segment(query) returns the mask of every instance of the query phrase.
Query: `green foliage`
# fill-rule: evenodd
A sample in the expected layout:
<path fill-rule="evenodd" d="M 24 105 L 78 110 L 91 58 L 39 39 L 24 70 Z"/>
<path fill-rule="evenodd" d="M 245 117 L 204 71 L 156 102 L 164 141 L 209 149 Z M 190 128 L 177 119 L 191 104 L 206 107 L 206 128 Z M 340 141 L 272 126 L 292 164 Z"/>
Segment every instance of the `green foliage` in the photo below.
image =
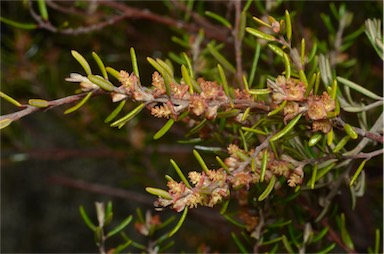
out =
<path fill-rule="evenodd" d="M 242 253 L 256 252 L 325 253 L 335 250 L 353 253 L 369 249 L 359 247 L 349 224 L 353 222 L 346 212 L 354 212 L 357 197 L 362 197 L 366 191 L 368 164 L 375 164 L 382 154 L 383 133 L 382 96 L 372 85 L 358 84 L 364 80 L 354 74 L 354 68 L 363 68 L 350 49 L 358 47 L 364 31 L 372 48 L 382 59 L 383 45 L 380 21 L 371 17 L 365 19 L 365 26 L 353 24 L 354 16 L 344 3 L 330 5 L 319 14 L 329 37 L 316 36 L 316 27 L 311 27 L 311 22 L 299 24 L 299 9 L 304 7 L 304 2 L 290 10 L 281 10 L 281 0 L 274 3 L 256 1 L 234 2 L 231 17 L 208 10 L 204 2 L 164 2 L 166 9 L 176 6 L 175 16 L 179 15 L 186 22 L 191 19 L 202 27 L 198 32 L 195 27 L 179 23 L 174 25 L 179 36 L 171 39 L 182 47 L 184 52 L 170 52 L 167 60 L 154 54 L 141 60 L 138 48 L 128 47 L 132 71 L 119 70 L 105 65 L 111 60 L 90 49 L 94 61 L 88 61 L 86 55 L 74 50 L 69 51 L 83 69 L 83 74 L 71 73 L 65 80 L 79 85 L 73 95 L 54 100 L 30 99 L 24 104 L 8 91 L 0 92 L 0 97 L 16 107 L 17 112 L 0 115 L 0 127 L 9 130 L 17 125 L 12 123 L 27 115 L 76 102 L 63 113 L 78 117 L 92 113 L 92 129 L 80 128 L 88 135 L 108 128 L 99 124 L 103 121 L 132 135 L 138 152 L 148 162 L 150 156 L 143 149 L 144 143 L 155 148 L 154 142 L 176 142 L 175 129 L 183 126 L 184 139 L 178 142 L 189 150 L 194 162 L 186 162 L 176 157 L 168 162 L 174 171 L 166 172 L 142 164 L 132 175 L 152 175 L 135 183 L 157 198 L 155 209 L 163 211 L 169 208 L 181 214 L 162 221 L 159 215 L 148 211 L 145 215 L 137 208 L 136 234 L 130 229 L 133 215 L 125 216 L 116 224 L 112 203 L 96 202 L 96 223 L 81 205 L 80 216 L 92 233 L 100 253 L 118 253 L 127 251 L 156 252 L 175 251 L 172 246 L 177 244 L 177 251 L 184 251 L 179 233 L 188 227 L 189 216 L 201 206 L 220 210 L 220 217 L 228 222 L 226 239 L 232 239 L 232 246 Z M 123 11 L 123 16 L 110 17 L 109 21 L 81 29 L 55 28 L 50 9 L 61 9 L 49 1 L 39 0 L 35 6 L 32 2 L 27 6 L 37 26 L 2 17 L 1 22 L 12 27 L 25 29 L 44 28 L 51 32 L 69 34 L 77 32 L 90 33 L 94 29 L 117 23 L 131 12 L 149 15 L 154 20 L 170 25 L 172 19 L 131 7 L 128 3 L 107 2 L 99 3 L 99 13 L 108 13 L 111 9 Z M 379 241 L 382 226 L 374 231 L 375 239 L 369 242 L 371 252 L 375 253 L 382 249 Z M 117 142 L 116 147 L 126 147 L 119 130 L 113 129 L 105 136 Z M 107 97 L 113 106 L 92 107 L 97 97 Z M 349 209 L 339 206 L 336 198 L 352 199 Z M 147 135 L 140 128 L 140 122 L 145 122 L 144 113 L 151 128 Z M 86 8 L 91 12 L 91 5 L 79 2 L 76 11 Z M 214 245 L 208 241 L 193 239 L 201 245 Z M 256 8 L 263 16 L 251 17 Z M 94 63 L 98 67 L 100 75 L 92 71 Z M 166 184 L 158 180 L 165 174 Z M 154 67 L 150 72 L 145 69 L 145 65 Z M 166 119 L 155 123 L 154 117 Z M 198 164 L 202 170 L 193 170 Z M 113 33 L 110 40 L 118 39 Z M 110 80 L 108 74 L 119 81 Z M 126 49 L 117 53 L 123 56 Z M 160 184 L 164 187 L 147 187 Z M 309 37 L 302 29 L 308 29 Z"/>

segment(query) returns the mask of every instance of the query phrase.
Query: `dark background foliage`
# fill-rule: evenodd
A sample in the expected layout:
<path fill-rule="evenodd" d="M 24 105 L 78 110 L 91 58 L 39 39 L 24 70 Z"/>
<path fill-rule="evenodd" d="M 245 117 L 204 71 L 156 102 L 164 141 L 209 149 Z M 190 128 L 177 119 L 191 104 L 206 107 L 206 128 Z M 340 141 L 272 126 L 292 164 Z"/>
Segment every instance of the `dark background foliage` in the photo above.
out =
<path fill-rule="evenodd" d="M 11 126 L 1 131 L 1 252 L 96 252 L 92 233 L 84 224 L 77 210 L 81 204 L 93 215 L 95 201 L 113 201 L 116 221 L 136 212 L 137 207 L 153 211 L 152 204 L 155 198 L 145 193 L 144 186 L 165 186 L 164 174 L 174 174 L 169 163 L 169 157 L 179 162 L 187 170 L 199 168 L 191 155 L 192 147 L 175 142 L 187 131 L 181 126 L 176 126 L 161 140 L 154 142 L 151 138 L 164 122 L 145 113 L 138 116 L 121 130 L 113 129 L 102 122 L 114 106 L 107 97 L 94 99 L 78 111 L 67 116 L 63 115 L 64 107 L 27 116 Z M 41 30 L 26 31 L 1 24 L 1 90 L 24 102 L 31 98 L 55 99 L 72 94 L 76 88 L 74 84 L 63 81 L 70 73 L 83 71 L 69 53 L 73 48 L 91 60 L 91 51 L 97 52 L 105 62 L 116 69 L 131 71 L 129 48 L 134 47 L 138 56 L 139 68 L 143 83 L 149 83 L 153 70 L 145 60 L 147 56 L 165 58 L 170 50 L 177 53 L 184 50 L 172 41 L 170 37 L 181 33 L 178 29 L 151 21 L 139 19 L 127 19 L 98 31 L 77 35 L 67 35 Z M 374 160 L 367 166 L 368 182 L 366 195 L 359 199 L 355 212 L 350 210 L 348 195 L 339 195 L 340 206 L 346 206 L 346 216 L 353 222 L 349 227 L 359 249 L 365 249 L 372 244 L 375 227 L 382 224 L 382 165 L 380 160 Z M 220 236 L 229 235 L 233 227 L 220 218 L 216 209 L 200 209 L 194 210 L 185 227 L 185 233 L 176 235 L 176 250 L 197 251 L 198 246 L 210 246 L 212 251 L 228 252 L 237 250 L 231 239 L 224 239 Z M 329 2 L 286 1 L 273 12 L 279 16 L 288 8 L 293 14 L 295 39 L 298 43 L 303 35 L 327 43 L 328 33 L 319 16 L 320 12 L 329 13 Z M 382 91 L 382 64 L 364 34 L 347 52 L 358 59 L 348 77 L 372 90 Z M 353 23 L 345 33 L 349 33 L 362 26 L 366 18 L 382 18 L 382 1 L 362 1 L 358 2 L 347 2 L 347 9 L 355 14 Z M 167 1 L 126 1 L 126 5 L 149 10 L 176 20 L 183 19 L 183 13 L 173 10 Z M 49 13 L 51 22 L 58 26 L 67 20 L 71 26 L 91 24 L 102 18 L 102 8 L 88 16 L 65 15 L 54 10 Z M 22 22 L 33 22 L 22 2 L 1 1 L 1 16 Z M 197 2 L 196 11 L 209 10 L 226 16 L 229 3 L 217 1 Z M 266 57 L 261 63 L 258 71 L 274 75 L 280 73 Z M 15 109 L 6 102 L 1 104 L 1 114 L 11 113 Z M 234 58 L 228 42 L 224 41 L 229 49 L 225 52 L 230 60 Z M 264 15 L 253 5 L 250 12 L 256 16 Z M 174 213 L 167 211 L 161 213 L 165 219 Z M 324 46 L 320 50 L 326 52 L 328 47 Z M 245 66 L 248 54 L 244 52 Z M 80 6 L 87 3 L 75 1 Z M 132 230 L 131 235 L 138 235 Z"/>

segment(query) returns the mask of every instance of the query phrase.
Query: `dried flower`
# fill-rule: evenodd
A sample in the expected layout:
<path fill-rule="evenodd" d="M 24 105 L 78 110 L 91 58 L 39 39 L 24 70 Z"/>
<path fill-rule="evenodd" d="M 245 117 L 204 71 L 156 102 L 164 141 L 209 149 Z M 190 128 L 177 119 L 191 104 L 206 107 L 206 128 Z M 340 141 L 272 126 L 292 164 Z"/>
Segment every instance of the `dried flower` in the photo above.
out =
<path fill-rule="evenodd" d="M 289 101 L 286 105 L 283 110 L 284 117 L 283 121 L 284 119 L 285 125 L 287 121 L 293 118 L 298 114 L 299 114 L 299 104 L 297 102 Z"/>
<path fill-rule="evenodd" d="M 295 187 L 303 182 L 304 173 L 302 169 L 303 165 L 301 165 L 297 168 L 291 173 L 289 178 L 287 182 L 290 187 Z"/>
<path fill-rule="evenodd" d="M 223 95 L 226 98 L 222 87 L 218 85 L 217 84 L 216 82 L 206 81 L 203 79 L 199 78 L 198 81 L 199 84 L 202 90 L 201 94 L 199 95 L 203 96 L 201 97 L 207 100 L 218 100 L 222 99 Z"/>
<path fill-rule="evenodd" d="M 192 111 L 196 116 L 201 116 L 199 115 L 203 114 L 206 109 L 206 103 L 204 99 L 199 95 L 194 95 L 190 97 L 190 107 Z"/>
<path fill-rule="evenodd" d="M 321 97 L 321 101 L 322 101 L 327 112 L 329 112 L 335 109 L 335 101 L 331 99 L 331 96 L 330 98 L 329 94 L 324 91 Z"/>
<path fill-rule="evenodd" d="M 330 132 L 332 128 L 332 124 L 330 120 L 328 119 L 322 119 L 324 120 L 319 120 L 313 121 L 312 126 L 312 130 L 315 131 L 322 131 L 324 133 L 328 133 Z"/>
<path fill-rule="evenodd" d="M 172 114 L 172 108 L 167 104 L 162 104 L 164 105 L 152 107 L 150 110 L 151 110 L 151 114 L 159 118 L 164 117 L 169 118 Z"/>
<path fill-rule="evenodd" d="M 153 92 L 154 97 L 157 97 L 166 93 L 166 89 L 163 77 L 162 77 L 157 71 L 153 73 L 152 78 L 152 84 L 155 88 Z"/>
<path fill-rule="evenodd" d="M 322 102 L 318 96 L 313 96 L 309 98 L 308 99 L 308 106 L 307 115 L 311 120 L 315 120 L 326 119 L 327 115 L 327 112 L 323 102 Z"/>

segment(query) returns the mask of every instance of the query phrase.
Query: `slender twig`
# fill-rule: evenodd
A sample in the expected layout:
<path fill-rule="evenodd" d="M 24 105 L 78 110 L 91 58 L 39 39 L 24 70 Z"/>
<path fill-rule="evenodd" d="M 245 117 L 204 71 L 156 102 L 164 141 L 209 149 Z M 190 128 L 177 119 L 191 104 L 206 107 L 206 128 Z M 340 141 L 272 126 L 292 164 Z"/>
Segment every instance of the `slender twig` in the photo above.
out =
<path fill-rule="evenodd" d="M 150 205 L 154 204 L 151 196 L 124 189 L 116 188 L 100 184 L 92 183 L 81 180 L 71 178 L 64 176 L 50 176 L 47 181 L 58 184 L 72 188 L 83 190 L 90 192 L 126 199 L 140 203 Z"/>
<path fill-rule="evenodd" d="M 242 40 L 240 31 L 241 7 L 241 1 L 239 0 L 232 0 L 234 1 L 235 9 L 235 23 L 234 27 L 232 31 L 232 34 L 234 38 L 235 59 L 236 63 L 236 77 L 238 82 L 243 89 L 243 81 L 242 77 L 243 73 L 242 69 Z"/>
<path fill-rule="evenodd" d="M 86 93 L 80 93 L 82 94 L 77 94 L 54 100 L 48 101 L 48 107 L 36 107 L 31 105 L 25 104 L 21 106 L 25 109 L 23 109 L 19 111 L 0 116 L 0 121 L 4 120 L 5 119 L 10 119 L 11 121 L 15 121 L 23 117 L 38 111 L 48 110 L 59 106 L 72 103 L 80 100 L 88 94 Z M 93 96 L 99 95 L 103 93 L 104 93 L 104 91 L 100 89 L 99 89 L 93 93 Z"/>

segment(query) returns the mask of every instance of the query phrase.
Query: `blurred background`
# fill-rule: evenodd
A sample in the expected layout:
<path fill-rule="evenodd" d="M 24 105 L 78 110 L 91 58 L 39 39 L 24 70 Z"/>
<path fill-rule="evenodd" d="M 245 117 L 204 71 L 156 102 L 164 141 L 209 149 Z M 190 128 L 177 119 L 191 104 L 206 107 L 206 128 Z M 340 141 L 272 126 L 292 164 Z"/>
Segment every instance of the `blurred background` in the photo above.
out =
<path fill-rule="evenodd" d="M 135 214 L 138 207 L 144 212 L 148 210 L 166 219 L 175 213 L 168 210 L 158 213 L 152 208 L 155 198 L 144 191 L 146 186 L 165 188 L 164 174 L 175 175 L 168 159 L 173 158 L 184 170 L 195 170 L 200 168 L 192 155 L 193 146 L 176 143 L 188 131 L 182 125 L 175 125 L 167 135 L 158 141 L 153 141 L 152 136 L 165 122 L 161 119 L 156 119 L 143 112 L 122 129 L 111 128 L 103 121 L 115 107 L 108 96 L 94 98 L 79 110 L 69 115 L 62 115 L 68 105 L 25 117 L 1 131 L 1 253 L 84 252 L 97 252 L 92 233 L 83 222 L 79 213 L 79 206 L 83 205 L 95 221 L 94 205 L 96 201 L 113 201 L 116 223 L 130 214 Z M 31 98 L 41 98 L 52 100 L 73 94 L 78 85 L 63 80 L 72 72 L 83 73 L 82 69 L 69 52 L 73 49 L 83 54 L 92 64 L 91 52 L 95 51 L 103 60 L 105 64 L 119 70 L 132 71 L 129 52 L 130 47 L 134 47 L 137 55 L 142 84 L 150 84 L 153 69 L 146 61 L 146 57 L 167 58 L 169 52 L 181 53 L 186 49 L 173 41 L 172 36 L 185 36 L 175 24 L 182 22 L 193 25 L 193 19 L 186 17 L 181 8 L 174 8 L 174 1 L 128 1 L 121 4 L 173 20 L 174 24 L 166 24 L 154 19 L 134 15 L 102 29 L 80 34 L 64 34 L 49 31 L 45 29 L 23 30 L 1 23 L 1 90 L 24 104 Z M 199 209 L 194 210 L 186 224 L 185 233 L 176 235 L 176 245 L 173 249 L 193 252 L 207 247 L 207 251 L 234 252 L 238 251 L 231 239 L 218 238 L 217 232 L 229 232 L 234 229 L 219 217 L 216 209 Z M 366 196 L 358 200 L 357 212 L 346 216 L 358 216 L 356 225 L 352 225 L 354 234 L 361 238 L 360 248 L 369 247 L 371 235 L 362 232 L 374 232 L 374 228 L 382 221 L 382 162 L 378 159 L 367 165 L 368 183 Z M 49 21 L 57 27 L 85 27 L 104 21 L 106 17 L 115 14 L 112 7 L 93 1 L 48 1 L 51 5 L 49 9 Z M 316 37 L 325 44 L 329 40 L 327 30 L 319 16 L 320 12 L 330 14 L 329 2 L 295 2 L 287 1 L 270 8 L 276 18 L 283 15 L 285 9 L 290 9 L 295 21 L 296 41 L 300 41 L 301 36 Z M 371 89 L 382 92 L 382 63 L 363 33 L 346 53 L 346 60 L 352 55 L 358 60 L 348 68 L 350 79 Z M 353 23 L 346 32 L 350 33 L 362 26 L 367 18 L 383 18 L 382 1 L 352 2 L 347 1 L 347 9 L 354 13 Z M 25 1 L 1 1 L 1 16 L 20 22 L 34 23 Z M 229 1 L 197 1 L 194 7 L 195 12 L 203 16 L 206 9 L 231 19 L 232 8 Z M 223 29 L 224 38 L 206 31 L 206 40 L 216 39 L 228 49 L 223 53 L 230 59 L 234 59 L 229 33 Z M 274 64 L 266 58 L 261 60 L 259 71 L 263 74 Z M 11 104 L 1 101 L 1 115 L 17 110 Z M 250 14 L 257 16 L 265 15 L 257 4 L 252 4 Z M 129 225 L 127 235 L 141 238 Z M 245 48 L 244 61 L 246 67 L 250 65 L 247 61 L 253 53 L 248 54 Z M 193 36 L 201 27 L 196 27 L 185 32 Z M 271 69 L 271 75 L 278 74 L 278 69 Z M 209 161 L 211 155 L 201 152 Z M 37 10 L 36 2 L 32 2 L 32 7 Z M 339 76 L 346 69 L 340 68 Z M 319 51 L 328 49 L 324 45 Z"/>

